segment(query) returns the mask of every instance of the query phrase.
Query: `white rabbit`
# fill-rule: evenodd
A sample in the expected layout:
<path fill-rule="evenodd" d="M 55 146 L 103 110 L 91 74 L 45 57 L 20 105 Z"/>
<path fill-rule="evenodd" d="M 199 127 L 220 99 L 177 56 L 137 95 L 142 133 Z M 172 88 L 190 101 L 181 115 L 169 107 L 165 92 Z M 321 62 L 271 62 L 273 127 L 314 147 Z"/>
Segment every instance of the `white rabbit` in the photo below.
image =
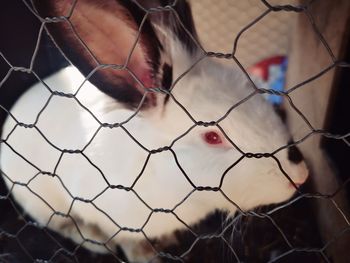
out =
<path fill-rule="evenodd" d="M 14 198 L 33 219 L 95 251 L 104 252 L 118 244 L 122 246 L 131 259 L 143 261 L 153 255 L 142 255 L 135 244 L 147 237 L 160 237 L 197 222 L 215 209 L 227 210 L 232 215 L 237 209 L 248 210 L 261 205 L 282 202 L 291 197 L 308 176 L 307 168 L 293 145 L 274 154 L 294 184 L 283 174 L 274 158 L 250 158 L 243 153 L 271 153 L 290 142 L 291 136 L 273 109 L 255 89 L 237 66 L 227 67 L 206 56 L 198 44 L 189 6 L 185 1 L 177 1 L 172 10 L 153 9 L 143 21 L 146 12 L 140 7 L 149 8 L 153 1 L 139 3 L 110 0 L 97 1 L 81 0 L 73 5 L 68 0 L 52 1 L 34 1 L 41 17 L 58 17 L 71 14 L 69 20 L 46 24 L 48 31 L 64 54 L 83 74 L 74 67 L 65 68 L 30 88 L 16 103 L 3 127 L 0 160 L 2 174 Z M 17 122 L 36 125 L 31 128 L 22 128 Z M 219 120 L 218 126 L 200 124 Z M 128 57 L 138 36 L 139 40 L 130 57 Z M 150 87 L 161 87 L 166 92 L 158 92 Z M 123 66 L 99 67 L 103 63 Z M 235 108 L 231 108 L 245 98 L 249 98 Z M 171 213 L 153 209 L 170 209 Z M 84 239 L 90 239 L 102 244 L 97 244 Z"/>

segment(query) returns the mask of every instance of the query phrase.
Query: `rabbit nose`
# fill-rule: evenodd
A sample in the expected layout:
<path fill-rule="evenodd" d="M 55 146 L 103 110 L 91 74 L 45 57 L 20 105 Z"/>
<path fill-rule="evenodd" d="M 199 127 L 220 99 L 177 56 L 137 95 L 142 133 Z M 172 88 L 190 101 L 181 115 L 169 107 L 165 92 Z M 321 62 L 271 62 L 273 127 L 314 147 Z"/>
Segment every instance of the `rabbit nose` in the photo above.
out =
<path fill-rule="evenodd" d="M 301 185 L 306 181 L 309 175 L 309 172 L 307 167 L 304 161 L 302 161 L 296 165 L 294 165 L 296 169 L 296 170 L 292 177 L 291 178 L 295 184 L 295 185 L 299 187 Z"/>
<path fill-rule="evenodd" d="M 292 145 L 295 143 L 294 142 L 291 138 L 291 140 L 289 140 L 288 144 L 291 145 L 287 150 L 287 156 L 289 163 L 290 161 L 289 167 L 293 168 L 293 173 L 291 173 L 291 178 L 293 181 L 298 187 L 304 183 L 307 179 L 309 175 L 309 172 L 305 162 L 304 163 L 304 159 L 303 155 L 296 145 Z"/>

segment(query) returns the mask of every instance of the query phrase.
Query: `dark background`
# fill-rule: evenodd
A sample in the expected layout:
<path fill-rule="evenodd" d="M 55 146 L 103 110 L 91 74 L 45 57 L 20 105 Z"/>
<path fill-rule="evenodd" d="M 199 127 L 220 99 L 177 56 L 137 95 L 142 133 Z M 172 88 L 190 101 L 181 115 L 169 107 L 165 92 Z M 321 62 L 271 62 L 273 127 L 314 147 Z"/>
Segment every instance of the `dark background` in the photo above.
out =
<path fill-rule="evenodd" d="M 0 51 L 13 67 L 20 67 L 29 68 L 38 38 L 41 23 L 28 9 L 21 0 L 14 0 L 10 1 L 4 1 L 1 3 L 0 16 Z M 35 61 L 33 70 L 38 76 L 43 77 L 48 76 L 60 68 L 68 64 L 61 55 L 49 39 L 46 34 L 43 34 Z M 38 80 L 33 74 L 17 71 L 12 71 L 6 81 L 0 86 L 0 105 L 6 109 L 9 109 L 20 95 L 29 87 Z M 0 60 L 0 79 L 3 80 L 11 68 L 1 57 Z M 0 123 L 2 123 L 6 115 L 6 110 L 0 109 Z"/>

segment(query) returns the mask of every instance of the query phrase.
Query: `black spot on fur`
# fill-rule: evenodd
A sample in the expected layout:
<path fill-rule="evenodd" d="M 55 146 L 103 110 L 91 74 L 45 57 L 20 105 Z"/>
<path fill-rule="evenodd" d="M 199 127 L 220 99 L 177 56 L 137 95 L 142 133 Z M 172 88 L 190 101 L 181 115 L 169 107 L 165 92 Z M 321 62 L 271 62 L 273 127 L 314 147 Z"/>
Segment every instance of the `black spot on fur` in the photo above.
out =
<path fill-rule="evenodd" d="M 303 156 L 299 149 L 295 146 L 294 145 L 288 148 L 288 159 L 293 163 L 298 164 L 304 160 Z M 294 143 L 294 142 L 295 141 L 291 140 L 287 143 L 290 145 Z"/>
<path fill-rule="evenodd" d="M 164 64 L 163 69 L 162 88 L 166 90 L 169 90 L 171 86 L 173 77 L 172 74 L 172 67 L 167 64 Z M 166 95 L 164 102 L 165 105 L 169 99 L 169 95 Z"/>
<path fill-rule="evenodd" d="M 167 64 L 164 64 L 163 66 L 163 70 L 162 87 L 163 89 L 168 90 L 170 89 L 172 82 L 172 67 Z"/>
<path fill-rule="evenodd" d="M 274 104 L 273 106 L 275 111 L 277 114 L 281 119 L 283 123 L 286 123 L 287 117 L 285 108 L 280 105 Z"/>
<path fill-rule="evenodd" d="M 177 241 L 173 244 L 169 244 L 160 238 L 157 240 L 153 240 L 153 244 L 159 252 L 160 251 L 174 255 L 181 255 L 185 251 L 192 246 L 191 251 L 183 257 L 183 262 L 200 263 L 209 263 L 214 262 L 227 263 L 236 262 L 234 256 L 221 238 L 204 238 L 196 241 L 196 235 L 203 236 L 222 233 L 228 213 L 224 211 L 215 210 L 197 223 L 191 226 L 191 229 L 197 234 L 195 235 L 190 231 L 185 229 L 177 230 L 173 233 L 173 238 Z M 225 232 L 225 238 L 231 243 L 231 234 L 234 230 L 232 225 Z M 163 263 L 178 262 L 165 258 L 160 260 Z M 243 247 L 239 247 L 240 251 L 244 251 Z M 195 241 L 195 245 L 193 245 Z"/>

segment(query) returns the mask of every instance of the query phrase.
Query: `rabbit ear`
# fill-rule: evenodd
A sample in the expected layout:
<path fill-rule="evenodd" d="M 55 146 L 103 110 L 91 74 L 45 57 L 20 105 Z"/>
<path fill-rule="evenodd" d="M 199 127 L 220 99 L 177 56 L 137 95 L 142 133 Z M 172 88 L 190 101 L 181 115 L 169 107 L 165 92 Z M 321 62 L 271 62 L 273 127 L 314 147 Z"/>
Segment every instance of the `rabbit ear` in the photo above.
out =
<path fill-rule="evenodd" d="M 169 49 L 169 43 L 166 32 L 178 39 L 191 54 L 196 47 L 190 35 L 196 38 L 190 9 L 186 2 L 179 1 L 174 7 L 160 12 L 152 12 L 146 11 L 161 5 L 156 1 L 141 1 L 137 2 L 121 0 L 74 0 L 34 0 L 34 5 L 41 17 L 57 18 L 54 20 L 47 20 L 46 27 L 50 35 L 66 56 L 94 85 L 107 94 L 130 107 L 137 107 L 144 95 L 145 99 L 141 107 L 143 109 L 164 104 L 159 101 L 162 97 L 159 93 L 151 92 L 147 88 L 156 87 L 169 88 L 172 82 L 172 61 Z M 178 14 L 173 14 L 174 9 Z"/>

